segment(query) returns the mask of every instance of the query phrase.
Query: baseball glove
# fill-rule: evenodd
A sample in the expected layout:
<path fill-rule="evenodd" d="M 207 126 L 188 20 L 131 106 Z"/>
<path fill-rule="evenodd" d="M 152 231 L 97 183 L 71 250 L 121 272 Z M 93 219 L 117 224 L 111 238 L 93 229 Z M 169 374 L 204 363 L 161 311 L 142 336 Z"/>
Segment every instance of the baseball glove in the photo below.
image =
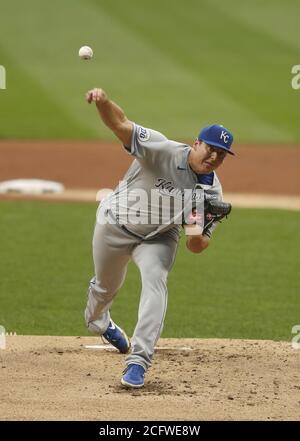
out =
<path fill-rule="evenodd" d="M 223 218 L 227 217 L 230 213 L 232 208 L 231 204 L 223 201 L 216 200 L 214 195 L 210 195 L 205 193 L 204 202 L 204 213 L 198 213 L 196 208 L 192 208 L 192 212 L 188 215 L 186 220 L 183 221 L 183 226 L 196 224 L 201 225 L 202 223 L 203 229 L 202 234 L 211 235 L 207 232 L 214 222 L 221 222 Z"/>
<path fill-rule="evenodd" d="M 204 224 L 203 233 L 201 234 L 206 234 L 208 230 L 214 222 L 221 222 L 223 218 L 227 217 L 230 213 L 232 207 L 230 203 L 220 201 L 216 200 L 205 199 L 204 208 Z"/>

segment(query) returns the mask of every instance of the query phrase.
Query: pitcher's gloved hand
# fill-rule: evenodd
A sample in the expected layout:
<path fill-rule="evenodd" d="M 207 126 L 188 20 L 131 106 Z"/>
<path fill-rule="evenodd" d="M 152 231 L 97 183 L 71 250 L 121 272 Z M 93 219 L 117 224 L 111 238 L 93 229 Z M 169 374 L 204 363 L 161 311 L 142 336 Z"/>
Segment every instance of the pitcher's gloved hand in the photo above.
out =
<path fill-rule="evenodd" d="M 232 207 L 230 203 L 225 202 L 217 200 L 215 195 L 204 191 L 204 198 L 203 211 L 200 212 L 193 206 L 190 213 L 185 212 L 183 218 L 182 226 L 186 229 L 185 226 L 192 226 L 197 224 L 198 228 L 193 234 L 207 234 L 210 238 L 210 235 L 208 231 L 214 222 L 221 222 L 222 219 L 230 214 Z"/>
<path fill-rule="evenodd" d="M 203 233 L 201 234 L 206 234 L 206 233 L 210 227 L 214 222 L 221 222 L 222 219 L 230 214 L 231 210 L 232 207 L 230 203 L 225 202 L 211 199 L 205 199 L 204 206 L 204 224 Z"/>

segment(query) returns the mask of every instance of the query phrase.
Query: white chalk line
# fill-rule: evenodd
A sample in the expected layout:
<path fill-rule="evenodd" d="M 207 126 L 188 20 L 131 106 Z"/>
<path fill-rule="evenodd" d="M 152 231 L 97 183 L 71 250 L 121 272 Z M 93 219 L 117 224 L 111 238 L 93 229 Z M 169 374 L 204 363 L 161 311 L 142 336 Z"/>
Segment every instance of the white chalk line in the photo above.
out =
<path fill-rule="evenodd" d="M 100 350 L 117 351 L 117 349 L 112 346 L 103 344 L 105 345 L 84 345 L 84 348 L 89 349 Z M 155 347 L 156 352 L 157 351 L 162 350 L 188 351 L 192 351 L 193 349 L 189 347 L 184 347 L 158 346 L 160 347 Z"/>

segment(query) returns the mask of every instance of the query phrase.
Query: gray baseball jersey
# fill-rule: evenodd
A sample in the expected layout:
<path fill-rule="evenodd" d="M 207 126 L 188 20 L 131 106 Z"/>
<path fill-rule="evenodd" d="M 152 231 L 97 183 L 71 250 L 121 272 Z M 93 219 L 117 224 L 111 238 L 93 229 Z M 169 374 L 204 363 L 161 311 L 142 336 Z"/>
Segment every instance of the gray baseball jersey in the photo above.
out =
<path fill-rule="evenodd" d="M 130 146 L 125 146 L 126 150 L 137 159 L 135 159 L 120 184 L 101 204 L 107 208 L 106 214 L 111 216 L 110 221 L 114 219 L 116 223 L 124 224 L 129 231 L 145 240 L 150 239 L 167 230 L 175 237 L 179 235 L 180 225 L 179 217 L 182 213 L 181 205 L 183 191 L 191 197 L 196 185 L 210 193 L 218 200 L 222 200 L 222 187 L 215 172 L 205 175 L 196 174 L 189 165 L 188 156 L 192 148 L 185 144 L 169 140 L 162 134 L 156 131 L 134 124 L 134 129 Z M 206 234 L 210 236 L 216 225 L 212 225 Z"/>

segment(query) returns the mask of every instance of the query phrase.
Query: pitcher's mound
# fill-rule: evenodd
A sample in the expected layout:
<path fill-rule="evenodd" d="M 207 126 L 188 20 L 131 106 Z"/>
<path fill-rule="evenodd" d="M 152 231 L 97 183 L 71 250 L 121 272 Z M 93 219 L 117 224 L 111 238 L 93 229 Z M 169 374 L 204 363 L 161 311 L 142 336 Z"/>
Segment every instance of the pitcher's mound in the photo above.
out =
<path fill-rule="evenodd" d="M 0 420 L 191 420 L 299 420 L 300 385 L 299 376 L 300 351 L 292 348 L 290 343 L 269 341 L 204 339 L 160 339 L 155 355 L 153 365 L 146 375 L 145 388 L 137 390 L 124 389 L 120 383 L 125 357 L 113 349 L 104 348 L 100 339 L 96 337 L 11 336 L 6 338 L 6 349 L 0 350 L 0 387 L 1 393 Z"/>

